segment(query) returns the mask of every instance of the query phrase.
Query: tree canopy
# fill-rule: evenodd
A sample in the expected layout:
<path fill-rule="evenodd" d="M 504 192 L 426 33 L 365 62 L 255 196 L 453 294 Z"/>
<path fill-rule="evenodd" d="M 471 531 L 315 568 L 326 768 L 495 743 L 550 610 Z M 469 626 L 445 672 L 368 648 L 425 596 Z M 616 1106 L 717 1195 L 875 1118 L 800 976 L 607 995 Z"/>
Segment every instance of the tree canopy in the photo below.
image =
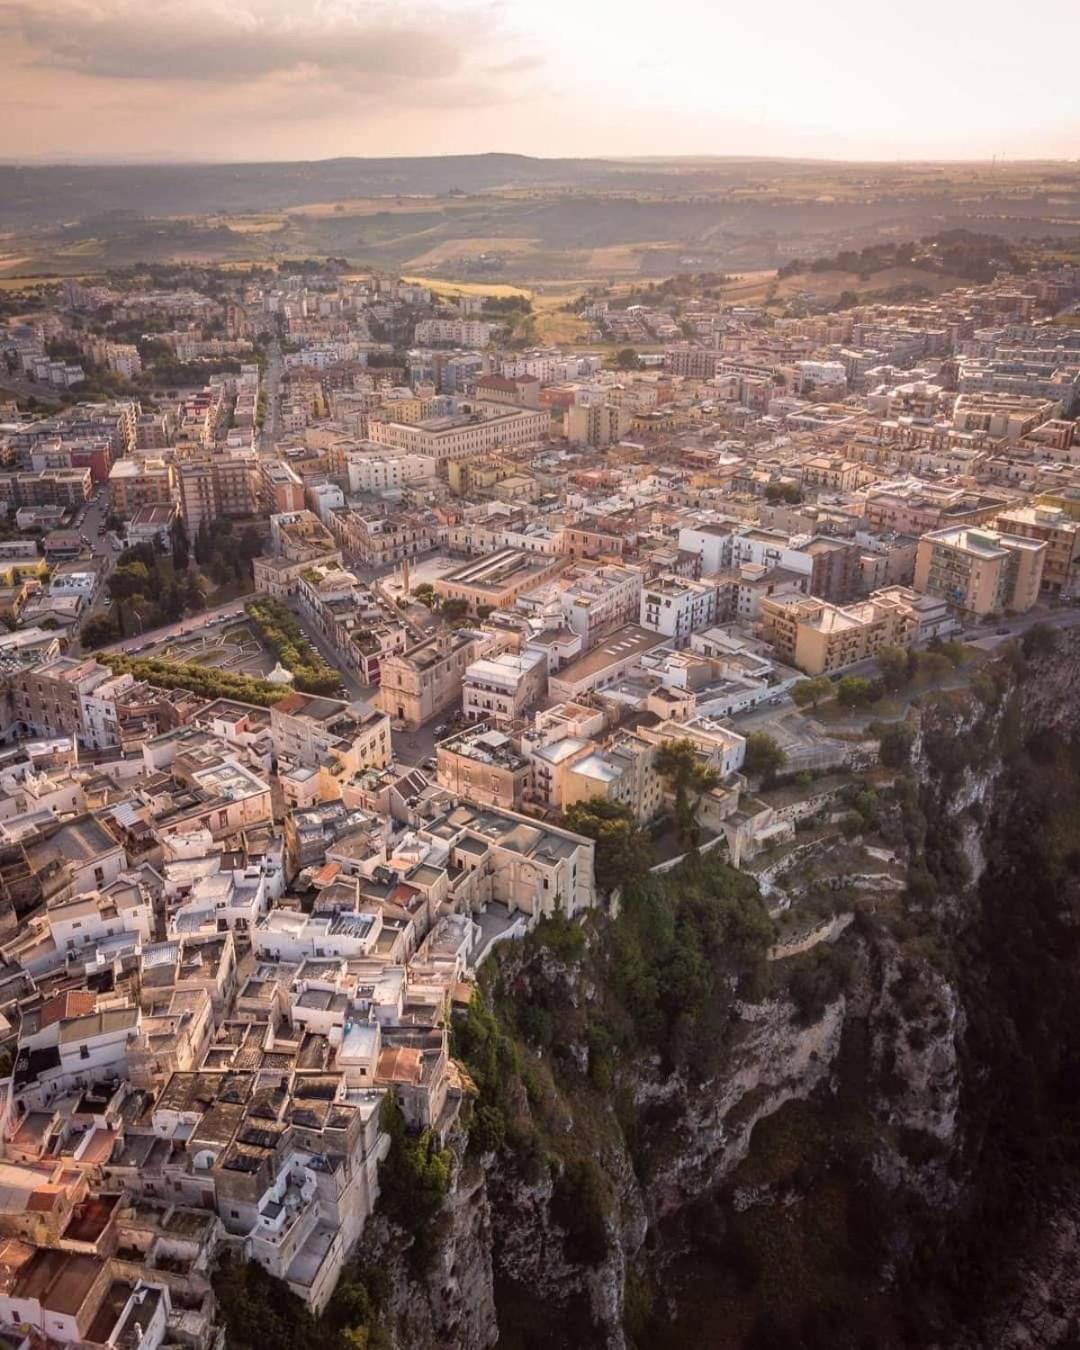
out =
<path fill-rule="evenodd" d="M 749 777 L 762 779 L 765 784 L 770 783 L 783 767 L 786 761 L 786 753 L 774 737 L 763 731 L 753 731 L 747 737 L 743 770 Z"/>
<path fill-rule="evenodd" d="M 700 836 L 697 814 L 702 797 L 720 782 L 720 774 L 702 759 L 693 743 L 687 739 L 664 741 L 658 749 L 655 761 L 656 772 L 666 780 L 675 798 L 675 817 L 680 843 L 689 848 L 696 847 Z"/>
<path fill-rule="evenodd" d="M 565 828 L 595 840 L 594 876 L 598 890 L 608 894 L 646 873 L 653 861 L 651 844 L 648 835 L 637 823 L 630 809 L 623 804 L 609 801 L 600 796 L 574 804 L 564 813 L 563 821 Z"/>

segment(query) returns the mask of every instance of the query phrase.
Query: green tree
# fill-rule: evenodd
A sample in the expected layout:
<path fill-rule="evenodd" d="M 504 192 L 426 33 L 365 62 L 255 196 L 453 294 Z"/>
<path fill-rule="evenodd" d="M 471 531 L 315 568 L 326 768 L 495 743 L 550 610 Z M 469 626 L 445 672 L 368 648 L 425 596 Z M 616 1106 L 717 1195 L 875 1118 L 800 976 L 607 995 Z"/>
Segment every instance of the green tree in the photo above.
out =
<path fill-rule="evenodd" d="M 451 623 L 456 623 L 465 619 L 469 611 L 468 602 L 463 599 L 450 598 L 443 601 L 441 607 L 441 613 L 446 620 Z"/>
<path fill-rule="evenodd" d="M 89 650 L 95 649 L 115 641 L 120 634 L 115 620 L 107 614 L 97 614 L 91 616 L 83 623 L 80 634 L 81 643 L 84 649 Z"/>
<path fill-rule="evenodd" d="M 840 680 L 837 691 L 837 701 L 841 706 L 849 708 L 856 708 L 864 706 L 871 700 L 871 682 L 861 677 L 855 676 L 845 676 Z"/>
<path fill-rule="evenodd" d="M 413 1236 L 412 1256 L 416 1265 L 424 1267 L 434 1252 L 436 1240 L 434 1220 L 442 1206 L 450 1185 L 452 1160 L 449 1150 L 441 1149 L 433 1131 L 427 1129 L 416 1135 L 408 1130 L 404 1116 L 391 1093 L 386 1093 L 380 1106 L 380 1126 L 390 1139 L 389 1151 L 379 1169 L 380 1205 L 384 1212 Z"/>
<path fill-rule="evenodd" d="M 881 730 L 879 740 L 879 756 L 881 764 L 886 767 L 900 769 L 908 766 L 915 734 L 913 729 L 904 722 L 886 724 Z"/>
<path fill-rule="evenodd" d="M 899 646 L 891 645 L 882 648 L 878 654 L 880 677 L 885 690 L 891 693 L 898 692 L 908 682 L 908 662 L 907 651 Z"/>
<path fill-rule="evenodd" d="M 618 369 L 629 371 L 637 370 L 640 366 L 640 361 L 636 350 L 630 346 L 617 350 L 615 357 L 615 363 Z"/>
<path fill-rule="evenodd" d="M 566 828 L 595 841 L 594 875 L 597 887 L 606 895 L 618 888 L 623 888 L 635 878 L 646 874 L 653 861 L 651 844 L 648 835 L 637 823 L 628 806 L 599 797 L 575 803 L 564 813 L 563 822 Z"/>
<path fill-rule="evenodd" d="M 1021 639 L 1021 645 L 1024 655 L 1028 657 L 1037 657 L 1050 654 L 1055 650 L 1058 644 L 1058 632 L 1045 622 L 1037 622 L 1025 631 Z M 961 644 L 953 643 L 946 646 L 959 647 Z"/>
<path fill-rule="evenodd" d="M 786 754 L 774 737 L 763 731 L 754 731 L 747 736 L 743 770 L 750 778 L 759 778 L 767 785 L 773 781 L 786 762 Z"/>
<path fill-rule="evenodd" d="M 700 833 L 697 815 L 701 800 L 706 793 L 720 782 L 720 774 L 700 759 L 693 743 L 687 739 L 662 742 L 657 751 L 654 764 L 656 772 L 665 779 L 675 798 L 675 811 L 676 827 L 680 842 L 684 847 L 693 848 L 697 846 Z"/>
<path fill-rule="evenodd" d="M 797 682 L 791 692 L 793 701 L 800 707 L 809 706 L 816 710 L 820 701 L 831 696 L 833 687 L 831 681 L 825 676 L 818 676 Z"/>
<path fill-rule="evenodd" d="M 197 574 L 190 570 L 184 574 L 183 591 L 184 607 L 187 612 L 198 612 L 206 608 L 206 599 Z"/>
<path fill-rule="evenodd" d="M 143 562 L 134 562 L 117 566 L 110 576 L 108 583 L 110 594 L 114 599 L 130 598 L 136 595 L 145 595 L 149 589 L 150 571 Z"/>
<path fill-rule="evenodd" d="M 919 665 L 921 678 L 928 683 L 932 684 L 943 680 L 953 670 L 953 663 L 942 650 L 928 650 L 920 654 Z"/>

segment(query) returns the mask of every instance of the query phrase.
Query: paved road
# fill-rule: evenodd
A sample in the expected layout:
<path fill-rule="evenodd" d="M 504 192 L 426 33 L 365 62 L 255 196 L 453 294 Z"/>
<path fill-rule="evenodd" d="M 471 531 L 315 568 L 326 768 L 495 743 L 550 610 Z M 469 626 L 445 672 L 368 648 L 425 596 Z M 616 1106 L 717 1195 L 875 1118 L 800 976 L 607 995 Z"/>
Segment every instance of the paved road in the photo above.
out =
<path fill-rule="evenodd" d="M 98 536 L 98 530 L 108 512 L 108 488 L 102 487 L 89 501 L 80 521 L 70 526 L 85 539 L 92 555 L 94 565 L 99 575 L 99 583 L 90 605 L 81 618 L 80 625 L 93 615 L 109 611 L 107 579 L 115 566 L 118 551 L 111 548 L 106 535 Z M 77 631 L 70 640 L 69 651 L 73 654 L 79 654 L 80 647 Z"/>
<path fill-rule="evenodd" d="M 437 736 L 434 728 L 445 726 L 449 716 L 449 711 L 442 715 L 442 720 L 430 723 L 414 731 L 399 732 L 394 730 L 392 737 L 395 757 L 400 763 L 411 766 L 419 765 L 426 759 L 434 756 L 437 741 L 444 738 L 449 733 L 442 729 Z"/>
<path fill-rule="evenodd" d="M 370 702 L 377 691 L 375 686 L 369 685 L 360 681 L 355 674 L 344 667 L 340 657 L 331 644 L 310 622 L 297 606 L 287 601 L 304 633 L 318 650 L 326 662 L 337 670 L 350 699 L 356 701 Z"/>
<path fill-rule="evenodd" d="M 266 410 L 264 423 L 260 435 L 259 448 L 264 451 L 272 451 L 280 434 L 279 419 L 279 405 L 280 385 L 283 369 L 280 342 L 275 338 L 268 344 L 267 355 L 267 364 L 263 379 L 266 395 Z"/>
<path fill-rule="evenodd" d="M 28 380 L 25 376 L 9 375 L 4 367 L 0 377 L 0 397 L 6 402 L 6 396 L 12 395 L 22 400 L 33 397 L 43 404 L 59 406 L 61 401 L 59 393 L 48 385 Z M 74 386 L 70 392 L 77 394 L 81 386 Z"/>
<path fill-rule="evenodd" d="M 148 630 L 144 633 L 116 643 L 102 649 L 107 652 L 134 652 L 172 637 L 185 635 L 216 623 L 233 620 L 244 615 L 246 602 L 254 597 L 254 593 L 249 593 L 215 609 L 210 609 L 176 623 Z"/>

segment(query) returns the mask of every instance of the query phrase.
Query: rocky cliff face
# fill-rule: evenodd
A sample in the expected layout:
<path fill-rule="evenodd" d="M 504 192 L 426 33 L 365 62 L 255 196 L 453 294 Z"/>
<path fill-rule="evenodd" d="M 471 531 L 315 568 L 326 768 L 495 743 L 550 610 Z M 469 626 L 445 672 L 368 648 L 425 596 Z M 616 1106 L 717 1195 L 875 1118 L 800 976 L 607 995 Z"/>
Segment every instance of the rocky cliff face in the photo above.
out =
<path fill-rule="evenodd" d="M 910 767 L 879 787 L 882 838 L 908 868 L 908 888 L 846 884 L 834 902 L 855 920 L 821 926 L 825 940 L 757 967 L 753 981 L 725 971 L 716 1017 L 699 1025 L 689 1054 L 598 1057 L 596 1029 L 610 998 L 601 932 L 582 956 L 531 943 L 503 949 L 491 999 L 554 1009 L 554 1035 L 523 1048 L 512 1074 L 521 1123 L 480 1152 L 456 1140 L 457 1165 L 433 1268 L 417 1279 L 385 1224 L 370 1231 L 365 1258 L 387 1263 L 394 1287 L 386 1318 L 398 1345 L 413 1348 L 576 1347 L 902 1344 L 1065 1345 L 1077 1329 L 1057 1286 L 1076 1282 L 1080 1202 L 1062 1173 L 1079 1163 L 1061 1137 L 1080 1063 L 1080 1045 L 1049 1058 L 1037 1040 L 1061 1034 L 1068 1011 L 1062 988 L 1080 968 L 1075 912 L 1080 912 L 1080 754 L 1065 748 L 1080 731 L 1080 640 L 1062 636 L 979 676 L 972 697 L 924 709 Z M 1023 1171 L 1033 1207 L 1016 1224 L 1038 1223 L 1039 1240 L 1019 1254 L 989 1197 L 1007 1164 Z M 770 888 L 770 907 L 797 910 L 827 893 L 817 869 L 802 863 Z M 1054 1156 L 1055 1184 L 1041 1185 L 1043 1158 L 1018 1157 L 1027 1134 L 1011 1118 L 1024 1088 L 1035 1099 L 1028 1128 Z M 979 1280 L 981 1236 L 1010 1267 L 1001 1307 L 989 1306 Z M 1046 770 L 1052 789 L 1033 809 L 1052 812 L 1053 841 L 1043 851 L 1035 820 L 1018 823 Z M 1005 901 L 1013 876 L 1028 963 L 1001 961 L 1014 937 Z M 1044 912 L 1013 875 L 1040 876 L 1044 851 L 1054 901 Z M 1060 964 L 1045 980 L 1021 977 L 1049 941 Z M 1001 1060 L 990 1047 L 997 1034 L 1009 1043 Z M 1008 1066 L 1019 1057 L 1025 1069 L 1014 1083 Z M 1018 858 L 1018 829 L 1033 858 Z"/>

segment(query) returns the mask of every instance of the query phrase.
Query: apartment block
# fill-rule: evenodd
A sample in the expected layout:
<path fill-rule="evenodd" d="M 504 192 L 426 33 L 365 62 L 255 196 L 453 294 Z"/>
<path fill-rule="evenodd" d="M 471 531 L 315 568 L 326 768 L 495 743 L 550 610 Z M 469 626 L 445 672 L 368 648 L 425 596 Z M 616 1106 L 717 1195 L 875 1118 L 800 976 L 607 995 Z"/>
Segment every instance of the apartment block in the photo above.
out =
<path fill-rule="evenodd" d="M 639 823 L 644 824 L 654 819 L 663 805 L 664 785 L 654 768 L 657 746 L 632 733 L 624 732 L 616 736 L 607 746 L 596 749 L 570 763 L 564 771 L 562 793 L 564 810 L 575 803 L 598 797 L 627 807 Z"/>
<path fill-rule="evenodd" d="M 1080 522 L 1070 519 L 1061 507 L 1036 504 L 1029 506 L 1017 506 L 998 515 L 995 525 L 1007 534 L 1045 542 L 1046 550 L 1042 579 L 1042 589 L 1054 595 L 1074 596 L 1080 586 Z"/>
<path fill-rule="evenodd" d="M 874 656 L 886 645 L 908 647 L 919 637 L 919 617 L 915 611 L 893 592 L 842 607 L 812 597 L 788 596 L 763 600 L 761 608 L 762 636 L 771 643 L 780 660 L 812 676 L 832 674 Z"/>
<path fill-rule="evenodd" d="M 662 575 L 645 584 L 641 594 L 639 621 L 641 627 L 666 637 L 677 647 L 686 646 L 693 631 L 712 625 L 716 618 L 717 588 L 715 584 L 690 580 L 672 575 Z"/>
<path fill-rule="evenodd" d="M 564 416 L 564 434 L 570 442 L 603 448 L 617 443 L 629 433 L 634 419 L 633 408 L 611 403 L 575 404 L 566 409 Z"/>
<path fill-rule="evenodd" d="M 508 410 L 485 416 L 475 413 L 428 419 L 414 425 L 374 417 L 370 419 L 368 433 L 372 441 L 409 453 L 429 457 L 441 468 L 450 459 L 475 454 L 486 454 L 501 449 L 515 449 L 535 444 L 546 437 L 551 422 L 546 411 Z"/>
<path fill-rule="evenodd" d="M 520 809 L 528 790 L 531 772 L 529 760 L 515 748 L 509 736 L 490 723 L 483 722 L 439 743 L 437 750 L 437 778 L 440 786 L 474 803 L 513 810 Z"/>
<path fill-rule="evenodd" d="M 467 721 L 490 721 L 499 726 L 506 726 L 522 719 L 527 709 L 542 699 L 547 683 L 547 656 L 543 651 L 528 648 L 520 654 L 504 653 L 474 661 L 466 670 L 462 689 L 463 713 Z"/>
<path fill-rule="evenodd" d="M 1008 610 L 1020 613 L 1027 611 L 1037 602 L 1048 548 L 1047 541 L 1005 533 L 986 527 L 939 530 L 923 535 L 919 542 L 913 589 L 945 600 L 963 616 L 977 618 L 1000 614 Z"/>

